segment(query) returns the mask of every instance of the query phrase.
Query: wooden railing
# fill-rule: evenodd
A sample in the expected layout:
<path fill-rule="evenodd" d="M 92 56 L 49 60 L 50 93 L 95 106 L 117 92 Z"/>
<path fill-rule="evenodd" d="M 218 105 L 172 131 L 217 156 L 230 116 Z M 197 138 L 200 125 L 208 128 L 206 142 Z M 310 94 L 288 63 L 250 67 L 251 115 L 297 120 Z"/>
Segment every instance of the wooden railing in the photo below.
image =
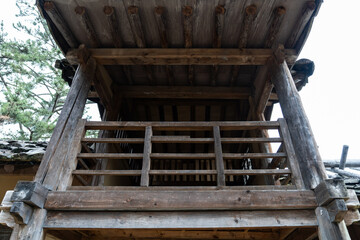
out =
<path fill-rule="evenodd" d="M 270 180 L 273 185 L 293 186 L 299 189 L 304 188 L 295 154 L 285 120 L 280 118 L 278 121 L 216 122 L 89 122 L 82 120 L 78 125 L 77 133 L 74 138 L 74 147 L 77 145 L 72 174 L 81 185 L 94 185 L 94 177 L 105 176 L 122 176 L 133 177 L 132 184 L 143 187 L 154 186 L 154 180 L 158 183 L 162 181 L 168 182 L 167 186 L 172 186 L 171 182 L 181 181 L 180 177 L 188 183 L 192 181 L 192 186 L 201 186 L 206 180 L 221 188 L 228 184 L 234 187 L 236 177 L 244 176 L 248 179 L 252 176 L 261 176 Z M 89 144 L 109 144 L 125 146 L 140 145 L 137 149 L 141 151 L 120 152 L 122 147 L 117 148 L 118 152 L 94 152 L 90 149 Z M 138 161 L 138 168 L 129 166 L 125 169 L 101 169 L 99 163 L 104 160 L 123 161 Z M 85 137 L 85 133 L 90 130 L 111 131 L 120 131 L 128 134 L 120 134 L 123 138 L 95 138 Z M 249 151 L 253 144 L 268 145 L 272 143 L 280 143 L 278 153 Z M 203 144 L 209 146 L 204 148 L 207 152 L 198 152 L 198 148 L 192 146 L 192 152 L 185 152 L 185 147 L 180 149 L 181 144 Z M 154 151 L 154 144 L 165 146 L 172 146 L 175 152 L 163 151 L 170 147 L 158 147 L 162 152 Z M 278 137 L 268 137 L 265 130 L 278 130 Z M 247 166 L 241 169 L 234 167 L 240 161 L 248 161 Z M 256 164 L 257 161 L 266 161 L 267 168 L 253 167 L 261 166 L 265 164 Z M 203 160 L 210 164 L 213 163 L 213 167 L 201 167 Z M 189 166 L 183 167 L 180 161 L 187 162 Z M 241 182 L 245 185 L 254 185 L 249 181 Z M 261 137 L 255 136 L 258 131 L 262 132 Z M 71 178 L 68 187 L 73 184 Z M 227 146 L 233 143 L 233 148 Z M 162 162 L 169 162 L 168 166 Z M 236 152 L 231 152 L 234 147 Z M 244 148 L 247 152 L 241 152 Z"/>

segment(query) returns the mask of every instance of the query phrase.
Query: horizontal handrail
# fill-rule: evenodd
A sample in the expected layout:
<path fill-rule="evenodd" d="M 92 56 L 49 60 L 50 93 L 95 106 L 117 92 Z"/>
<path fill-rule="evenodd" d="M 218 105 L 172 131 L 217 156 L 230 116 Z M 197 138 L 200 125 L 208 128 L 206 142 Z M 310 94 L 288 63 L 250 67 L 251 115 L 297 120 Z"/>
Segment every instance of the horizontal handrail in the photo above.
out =
<path fill-rule="evenodd" d="M 151 126 L 154 131 L 194 131 L 202 131 L 206 130 L 211 131 L 214 126 L 219 126 L 223 130 L 233 130 L 256 129 L 276 129 L 281 125 L 276 121 L 248 121 L 226 122 L 215 121 L 209 122 L 128 122 L 108 121 L 104 122 L 100 121 L 88 121 L 85 126 L 87 130 L 144 130 L 146 126 Z"/>

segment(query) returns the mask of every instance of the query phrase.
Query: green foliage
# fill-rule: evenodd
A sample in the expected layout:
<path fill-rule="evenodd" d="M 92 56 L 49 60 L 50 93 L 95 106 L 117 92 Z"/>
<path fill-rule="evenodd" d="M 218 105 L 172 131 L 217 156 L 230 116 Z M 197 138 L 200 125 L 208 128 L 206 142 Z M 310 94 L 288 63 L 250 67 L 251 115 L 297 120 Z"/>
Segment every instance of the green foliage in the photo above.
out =
<path fill-rule="evenodd" d="M 63 55 L 53 40 L 45 21 L 40 15 L 37 10 L 32 4 L 35 1 L 23 0 L 17 0 L 17 4 L 19 11 L 17 17 L 20 21 L 13 25 L 14 29 L 19 32 L 24 36 L 20 39 L 16 38 L 11 39 L 5 31 L 2 23 L 0 33 L 0 87 L 2 91 L 2 96 L 0 96 L 0 115 L 6 116 L 10 118 L 10 123 L 15 123 L 20 127 L 9 138 L 32 140 L 43 140 L 49 137 L 55 125 L 56 120 L 62 108 L 67 91 L 67 85 L 61 77 L 60 71 L 54 67 L 55 59 L 63 59 Z"/>

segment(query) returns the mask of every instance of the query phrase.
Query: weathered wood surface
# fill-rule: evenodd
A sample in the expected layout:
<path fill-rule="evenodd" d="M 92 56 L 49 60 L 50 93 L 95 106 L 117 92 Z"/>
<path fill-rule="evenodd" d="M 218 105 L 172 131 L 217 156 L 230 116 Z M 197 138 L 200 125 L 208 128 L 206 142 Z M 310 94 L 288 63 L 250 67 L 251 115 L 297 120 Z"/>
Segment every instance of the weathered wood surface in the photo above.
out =
<path fill-rule="evenodd" d="M 186 190 L 195 191 L 204 191 L 227 190 L 244 190 L 248 191 L 257 190 L 296 190 L 296 187 L 293 185 L 258 185 L 254 186 L 224 186 L 220 187 L 214 186 L 180 186 L 176 187 L 176 191 L 188 191 Z M 132 190 L 130 191 L 139 190 L 144 191 L 163 190 L 161 191 L 168 190 L 173 191 L 175 187 L 169 186 L 151 186 L 147 187 L 135 186 L 72 186 L 67 189 L 73 191 L 96 191 L 101 190 L 106 191 L 104 190 L 119 191 L 127 191 Z"/>
<path fill-rule="evenodd" d="M 151 140 L 153 133 L 152 128 L 151 126 L 147 126 L 145 130 L 144 148 L 143 151 L 143 160 L 142 165 L 141 176 L 140 185 L 143 186 L 149 186 L 149 173 L 151 165 L 151 159 L 152 145 Z"/>
<path fill-rule="evenodd" d="M 292 29 L 292 33 L 290 37 L 288 39 L 285 45 L 287 47 L 295 47 L 296 43 L 309 21 L 310 21 L 313 14 L 316 8 L 316 4 L 315 1 L 309 1 L 307 2 L 306 2 L 302 13 L 301 14 L 298 21 L 296 21 L 295 25 Z"/>
<path fill-rule="evenodd" d="M 47 185 L 47 187 L 53 189 L 54 187 L 53 183 L 49 184 L 54 180 L 57 181 L 57 177 L 61 170 L 59 166 L 63 162 L 58 158 L 64 158 L 66 154 L 67 148 L 69 146 L 71 137 L 78 120 L 82 117 L 82 113 L 86 102 L 87 94 L 90 88 L 90 81 L 94 75 L 95 65 L 95 61 L 90 61 L 87 65 L 79 67 L 73 80 L 72 86 L 70 89 L 57 123 L 48 145 L 39 169 L 35 177 L 35 181 L 41 183 L 43 182 L 48 171 L 52 169 L 58 173 L 51 176 Z"/>
<path fill-rule="evenodd" d="M 342 199 L 346 200 L 349 199 L 348 194 L 344 181 L 341 179 L 326 179 L 326 180 L 320 183 L 314 190 L 319 206 L 325 206 L 331 202 L 332 201 L 338 199 Z"/>
<path fill-rule="evenodd" d="M 100 46 L 100 42 L 93 26 L 93 24 L 90 19 L 87 12 L 85 7 L 79 6 L 78 5 L 75 9 L 75 12 L 77 16 L 78 17 L 82 27 L 84 29 L 86 37 L 88 38 L 91 44 L 89 45 L 94 48 L 95 48 Z"/>
<path fill-rule="evenodd" d="M 170 49 L 149 48 L 137 49 L 105 48 L 101 49 L 97 48 L 90 48 L 89 51 L 92 57 L 101 65 L 215 65 L 265 65 L 274 52 L 270 49 L 206 49 L 192 48 L 188 49 L 184 48 Z M 285 52 L 286 60 L 288 64 L 293 64 L 297 57 L 296 53 L 291 49 L 287 49 Z M 73 49 L 66 54 L 67 60 L 76 60 L 77 56 L 77 49 Z"/>
<path fill-rule="evenodd" d="M 119 89 L 119 93 L 125 98 L 158 99 L 220 99 L 247 99 L 251 94 L 251 89 L 244 87 L 210 87 L 200 86 L 202 87 L 194 86 L 152 86 L 154 87 L 146 86 L 123 86 Z"/>
<path fill-rule="evenodd" d="M 171 190 L 157 190 L 149 191 L 140 190 L 128 190 L 118 191 L 114 190 L 100 191 L 71 191 L 63 192 L 59 191 L 49 193 L 45 208 L 51 210 L 134 210 L 140 211 L 147 210 L 170 210 L 174 211 L 179 210 L 235 210 L 260 210 L 283 209 L 315 209 L 317 206 L 315 197 L 312 191 L 271 190 L 220 190 L 216 191 L 206 190 L 185 190 L 181 191 Z"/>
<path fill-rule="evenodd" d="M 144 130 L 146 126 L 152 126 L 154 131 L 197 131 L 195 130 L 204 131 L 211 131 L 213 126 L 219 126 L 221 130 L 240 130 L 263 129 L 276 129 L 279 127 L 279 123 L 276 121 L 238 121 L 234 122 L 230 121 L 222 122 L 218 121 L 204 122 L 199 121 L 195 122 L 144 122 L 108 121 L 90 121 L 86 123 L 86 129 L 91 130 L 121 130 L 119 129 L 128 130 Z"/>
<path fill-rule="evenodd" d="M 61 181 L 59 183 L 58 190 L 61 191 L 65 190 L 66 188 L 72 184 L 72 171 L 76 169 L 78 161 L 77 160 L 77 154 L 81 152 L 82 145 L 81 144 L 81 138 L 84 136 L 85 132 L 85 128 L 86 120 L 82 119 L 80 120 L 79 120 L 75 130 L 74 136 L 72 140 L 71 148 L 69 148 L 66 161 L 63 167 L 64 168 L 60 177 Z"/>
<path fill-rule="evenodd" d="M 321 159 L 310 125 L 304 110 L 299 93 L 298 93 L 290 72 L 286 63 L 284 62 L 281 64 L 274 63 L 272 67 L 272 80 L 279 98 L 280 103 L 283 114 L 286 120 L 300 168 L 303 180 L 306 188 L 313 189 L 323 180 L 327 178 L 324 166 Z"/>
<path fill-rule="evenodd" d="M 196 230 L 188 230 L 184 231 L 180 230 L 163 230 L 155 229 L 157 230 L 147 229 L 136 230 L 130 229 L 97 229 L 91 236 L 87 237 L 88 240 L 109 239 L 116 239 L 120 236 L 124 239 L 137 239 L 141 240 L 150 239 L 213 239 L 230 239 L 245 240 L 249 239 L 254 240 L 279 240 L 279 235 L 278 231 L 247 231 L 243 229 L 235 230 L 227 230 L 223 229 L 219 230 L 208 229 Z M 70 239 L 78 239 L 74 237 Z"/>
<path fill-rule="evenodd" d="M 344 238 L 342 232 L 338 226 L 338 223 L 333 223 L 330 218 L 329 214 L 326 208 L 322 207 L 319 207 L 315 210 L 318 223 L 318 236 L 320 240 L 339 240 L 348 239 L 350 240 L 350 238 Z"/>
<path fill-rule="evenodd" d="M 35 209 L 27 225 L 22 225 L 14 226 L 20 230 L 16 231 L 13 231 L 12 235 L 10 239 L 13 240 L 42 240 L 45 238 L 45 234 L 42 226 L 46 218 L 47 211 L 44 209 Z"/>
<path fill-rule="evenodd" d="M 19 224 L 28 224 L 33 212 L 33 208 L 25 203 L 23 202 L 14 202 L 11 207 L 10 212 L 10 213 L 14 218 L 16 223 Z"/>
<path fill-rule="evenodd" d="M 213 128 L 214 144 L 215 158 L 216 162 L 217 178 L 217 186 L 225 186 L 225 182 L 224 165 L 224 161 L 223 157 L 221 139 L 220 130 L 218 126 L 216 126 L 214 127 Z"/>
<path fill-rule="evenodd" d="M 153 212 L 147 213 L 125 212 L 64 212 L 50 211 L 44 224 L 44 228 L 49 229 L 111 229 L 115 228 L 122 229 L 180 229 L 200 229 L 213 228 L 220 229 L 225 228 L 229 229 L 248 228 L 256 227 L 260 228 L 277 227 L 313 227 L 317 226 L 315 215 L 313 210 L 295 210 L 291 211 L 285 210 L 279 210 L 277 211 L 223 211 L 219 212 L 215 211 L 209 212 Z"/>
<path fill-rule="evenodd" d="M 285 120 L 283 119 L 278 119 L 278 120 L 280 124 L 280 135 L 284 140 L 283 144 L 286 152 L 287 154 L 288 167 L 291 169 L 292 173 L 292 178 L 293 182 L 297 187 L 299 189 L 303 189 L 305 188 L 304 184 L 300 170 L 299 163 L 297 157 L 295 153 L 294 147 L 292 143 L 291 137 Z"/>
<path fill-rule="evenodd" d="M 67 23 L 59 12 L 54 2 L 48 1 L 47 0 L 44 4 L 44 9 L 54 24 L 58 29 L 65 40 L 70 47 L 74 48 L 78 46 L 78 42 L 74 36 Z"/>
<path fill-rule="evenodd" d="M 37 208 L 42 208 L 45 202 L 48 193 L 48 189 L 46 188 L 42 185 L 37 182 L 21 181 L 19 181 L 16 185 L 14 189 L 14 191 L 11 197 L 11 201 L 14 202 L 24 202 L 32 206 L 39 207 Z"/>

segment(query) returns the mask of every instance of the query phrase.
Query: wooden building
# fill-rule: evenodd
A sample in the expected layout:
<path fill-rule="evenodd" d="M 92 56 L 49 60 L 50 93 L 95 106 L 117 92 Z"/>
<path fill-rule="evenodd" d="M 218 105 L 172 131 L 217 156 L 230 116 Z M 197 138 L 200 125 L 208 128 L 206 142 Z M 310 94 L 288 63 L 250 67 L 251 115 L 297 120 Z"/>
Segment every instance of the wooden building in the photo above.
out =
<path fill-rule="evenodd" d="M 14 228 L 13 239 L 41 239 L 47 234 L 63 239 L 267 239 L 349 239 L 346 227 L 359 220 L 357 208 L 359 204 L 352 192 L 348 192 L 341 180 L 328 179 L 291 72 L 295 62 L 305 42 L 322 1 L 296 0 L 103 0 L 56 0 L 50 1 L 38 0 L 37 5 L 51 30 L 54 38 L 70 63 L 78 66 L 65 104 L 40 166 L 33 182 L 18 182 L 11 197 L 9 208 L 17 223 Z M 98 102 L 103 122 L 81 120 L 86 99 Z M 273 103 L 280 103 L 284 118 L 270 122 Z M 272 143 L 278 143 L 278 149 L 272 149 Z"/>

